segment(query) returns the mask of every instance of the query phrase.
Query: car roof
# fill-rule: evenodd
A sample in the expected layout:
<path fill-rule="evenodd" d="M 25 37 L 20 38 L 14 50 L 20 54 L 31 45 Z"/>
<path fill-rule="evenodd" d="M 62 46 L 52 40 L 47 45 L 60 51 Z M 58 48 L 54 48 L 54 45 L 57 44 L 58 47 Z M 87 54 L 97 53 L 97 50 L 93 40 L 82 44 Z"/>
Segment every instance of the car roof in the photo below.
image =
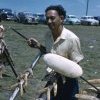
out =
<path fill-rule="evenodd" d="M 76 18 L 76 15 L 66 15 L 70 17 L 71 16 L 75 16 Z"/>
<path fill-rule="evenodd" d="M 92 16 L 81 16 L 84 17 L 94 17 Z"/>

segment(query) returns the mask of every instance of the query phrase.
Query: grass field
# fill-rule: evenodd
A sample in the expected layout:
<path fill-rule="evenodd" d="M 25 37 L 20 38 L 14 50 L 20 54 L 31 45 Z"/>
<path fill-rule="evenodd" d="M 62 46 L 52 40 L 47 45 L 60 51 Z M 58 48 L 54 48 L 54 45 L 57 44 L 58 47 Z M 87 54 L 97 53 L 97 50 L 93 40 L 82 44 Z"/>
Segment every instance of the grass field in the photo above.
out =
<path fill-rule="evenodd" d="M 7 44 L 10 54 L 14 62 L 16 67 L 15 68 L 18 74 L 22 73 L 31 65 L 34 58 L 38 53 L 38 50 L 33 48 L 31 48 L 27 45 L 26 41 L 10 29 L 9 27 L 13 27 L 14 28 L 23 34 L 27 37 L 33 37 L 37 38 L 40 42 L 44 44 L 44 37 L 45 33 L 48 29 L 49 28 L 45 25 L 26 25 L 7 21 L 9 22 L 1 22 L 5 27 L 6 28 L 5 35 L 5 40 Z M 87 79 L 100 78 L 100 52 L 99 54 L 100 48 L 100 26 L 80 26 L 82 25 L 76 26 L 65 25 L 67 26 L 64 26 L 76 33 L 76 35 L 80 38 L 82 49 L 83 52 L 85 57 L 83 61 L 79 64 L 82 66 L 84 72 L 83 77 Z M 20 93 L 17 97 L 16 100 L 35 100 L 35 99 L 38 95 L 38 90 L 42 88 L 45 82 L 40 81 L 43 77 L 45 73 L 45 68 L 44 63 L 41 58 L 39 62 L 36 66 L 33 71 L 34 76 L 28 79 L 28 85 L 26 89 L 26 93 L 21 97 L 20 98 Z M 9 77 L 5 77 L 2 79 L 0 79 L 0 100 L 9 100 L 9 98 L 13 92 L 15 90 L 8 90 L 8 87 L 12 85 L 17 82 L 17 81 L 9 65 L 8 67 L 7 65 L 5 73 L 10 76 Z M 80 84 L 80 88 L 82 88 L 84 87 L 83 80 L 79 79 Z"/>

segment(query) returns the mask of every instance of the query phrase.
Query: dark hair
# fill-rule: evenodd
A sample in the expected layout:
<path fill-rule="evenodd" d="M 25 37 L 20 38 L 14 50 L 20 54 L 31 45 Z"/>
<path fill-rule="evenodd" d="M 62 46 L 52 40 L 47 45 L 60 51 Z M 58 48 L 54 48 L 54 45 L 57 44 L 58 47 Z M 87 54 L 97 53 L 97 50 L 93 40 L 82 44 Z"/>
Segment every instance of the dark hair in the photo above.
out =
<path fill-rule="evenodd" d="M 66 16 L 66 12 L 64 8 L 60 5 L 52 5 L 48 7 L 47 7 L 45 11 L 46 14 L 48 10 L 56 10 L 57 11 L 59 15 L 63 15 L 65 20 Z"/>

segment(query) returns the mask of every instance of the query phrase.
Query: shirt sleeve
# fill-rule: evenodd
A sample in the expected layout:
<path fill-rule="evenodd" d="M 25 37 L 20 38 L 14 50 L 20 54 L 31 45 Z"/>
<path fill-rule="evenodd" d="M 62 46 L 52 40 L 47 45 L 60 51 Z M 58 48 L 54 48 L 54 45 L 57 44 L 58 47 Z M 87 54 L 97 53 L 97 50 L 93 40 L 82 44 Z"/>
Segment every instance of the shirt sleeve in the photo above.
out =
<path fill-rule="evenodd" d="M 72 39 L 72 46 L 70 54 L 70 58 L 71 60 L 76 62 L 77 63 L 81 61 L 84 57 L 82 52 L 81 49 L 80 42 L 79 38 L 76 38 Z"/>

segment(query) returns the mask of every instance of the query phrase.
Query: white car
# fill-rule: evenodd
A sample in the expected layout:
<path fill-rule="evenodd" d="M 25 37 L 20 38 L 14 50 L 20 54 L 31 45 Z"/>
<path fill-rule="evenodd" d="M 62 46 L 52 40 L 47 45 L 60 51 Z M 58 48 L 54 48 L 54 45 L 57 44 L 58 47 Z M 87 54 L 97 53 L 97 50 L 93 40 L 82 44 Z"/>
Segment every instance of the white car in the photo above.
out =
<path fill-rule="evenodd" d="M 81 23 L 80 19 L 79 19 L 74 15 L 69 15 L 66 17 L 65 24 L 69 24 L 73 25 L 77 24 L 77 25 Z"/>
<path fill-rule="evenodd" d="M 82 26 L 83 25 L 99 25 L 99 21 L 94 19 L 94 17 L 92 16 L 84 16 L 80 18 Z"/>
<path fill-rule="evenodd" d="M 16 17 L 16 21 L 20 23 L 27 24 L 38 24 L 38 20 L 36 16 L 33 16 L 35 15 L 31 12 L 19 12 Z"/>

